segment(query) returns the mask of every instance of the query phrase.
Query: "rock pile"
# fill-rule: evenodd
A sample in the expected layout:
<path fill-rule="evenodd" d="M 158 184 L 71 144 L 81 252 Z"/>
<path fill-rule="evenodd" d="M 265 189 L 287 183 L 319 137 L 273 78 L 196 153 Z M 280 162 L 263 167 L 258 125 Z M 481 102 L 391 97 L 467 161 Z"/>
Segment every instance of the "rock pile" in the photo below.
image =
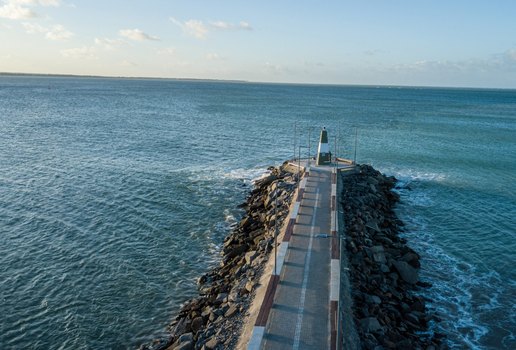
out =
<path fill-rule="evenodd" d="M 358 165 L 355 173 L 341 175 L 343 187 L 341 202 L 344 212 L 344 219 L 346 231 L 345 243 L 350 267 L 351 290 L 355 323 L 363 349 L 446 349 L 442 334 L 428 332 L 428 323 L 438 319 L 429 313 L 425 306 L 425 299 L 413 292 L 430 285 L 419 280 L 420 263 L 418 254 L 406 245 L 406 241 L 398 236 L 398 232 L 402 229 L 403 223 L 397 219 L 393 209 L 400 197 L 392 190 L 396 182 L 396 178 L 385 176 L 368 165 Z"/>
<path fill-rule="evenodd" d="M 269 175 L 255 182 L 255 187 L 241 207 L 245 208 L 246 213 L 233 231 L 225 238 L 220 265 L 198 279 L 199 296 L 184 303 L 179 312 L 168 328 L 170 335 L 167 339 L 157 339 L 151 344 L 141 345 L 140 350 L 168 350 L 229 349 L 234 348 L 238 340 L 244 316 L 248 309 L 256 286 L 259 280 L 269 253 L 273 246 L 276 220 L 280 226 L 288 214 L 289 206 L 297 183 L 296 176 L 288 171 L 286 163 L 279 168 L 269 167 Z"/>

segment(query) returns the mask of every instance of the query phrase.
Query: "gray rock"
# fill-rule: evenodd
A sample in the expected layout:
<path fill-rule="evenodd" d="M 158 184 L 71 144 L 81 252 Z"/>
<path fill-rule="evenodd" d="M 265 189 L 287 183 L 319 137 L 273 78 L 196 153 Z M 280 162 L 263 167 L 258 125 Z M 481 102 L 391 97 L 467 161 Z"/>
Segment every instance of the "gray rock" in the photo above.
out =
<path fill-rule="evenodd" d="M 218 294 L 216 298 L 215 303 L 219 303 L 219 304 L 223 302 L 224 302 L 224 301 L 227 297 L 228 296 L 227 293 L 222 293 Z"/>
<path fill-rule="evenodd" d="M 249 280 L 245 285 L 245 290 L 250 293 L 253 289 L 255 284 L 253 281 Z"/>
<path fill-rule="evenodd" d="M 370 228 L 376 231 L 377 232 L 381 232 L 376 221 L 372 220 L 371 220 L 366 223 L 366 227 Z"/>
<path fill-rule="evenodd" d="M 416 284 L 418 280 L 418 270 L 413 267 L 406 262 L 404 261 L 394 261 L 393 264 L 401 277 L 405 282 L 412 284 Z"/>
<path fill-rule="evenodd" d="M 193 343 L 192 341 L 188 341 L 180 344 L 173 348 L 173 350 L 193 350 L 194 348 Z"/>
<path fill-rule="evenodd" d="M 363 330 L 368 333 L 377 331 L 382 329 L 382 327 L 379 322 L 375 317 L 368 317 L 360 320 L 360 323 Z"/>
<path fill-rule="evenodd" d="M 383 253 L 384 251 L 384 247 L 381 245 L 378 245 L 374 246 L 370 248 L 373 253 L 381 253 L 379 252 Z"/>
<path fill-rule="evenodd" d="M 212 337 L 205 343 L 205 347 L 208 349 L 215 349 L 219 343 L 216 337 Z"/>
<path fill-rule="evenodd" d="M 373 260 L 381 264 L 385 264 L 386 262 L 386 258 L 384 252 L 384 247 L 380 245 L 376 246 L 370 247 L 373 254 Z"/>
<path fill-rule="evenodd" d="M 195 332 L 195 333 L 201 329 L 204 323 L 203 322 L 203 317 L 199 316 L 195 318 L 192 321 L 191 327 L 193 332 Z"/>
<path fill-rule="evenodd" d="M 170 348 L 174 350 L 179 349 L 183 350 L 192 349 L 193 347 L 193 334 L 191 333 L 185 333 L 180 336 L 174 343 Z"/>
<path fill-rule="evenodd" d="M 232 304 L 226 312 L 224 316 L 227 318 L 228 318 L 234 315 L 238 310 L 238 308 L 236 304 Z"/>
<path fill-rule="evenodd" d="M 387 265 L 383 264 L 380 265 L 380 270 L 384 273 L 389 273 L 390 271 L 389 267 Z"/>
<path fill-rule="evenodd" d="M 380 304 L 381 302 L 381 298 L 375 295 L 366 295 L 365 298 L 367 303 L 372 304 Z"/>
<path fill-rule="evenodd" d="M 245 249 L 247 249 L 245 245 L 241 245 L 237 246 L 232 246 L 228 248 L 228 250 L 225 255 L 227 259 L 231 259 L 241 254 L 247 250 Z"/>
<path fill-rule="evenodd" d="M 419 324 L 420 320 L 419 320 L 418 316 L 413 313 L 407 313 L 409 314 L 405 314 L 405 319 L 412 323 L 416 325 Z"/>
<path fill-rule="evenodd" d="M 257 252 L 254 250 L 250 251 L 245 254 L 245 260 L 248 265 L 251 265 L 252 261 L 254 260 L 257 255 Z"/>

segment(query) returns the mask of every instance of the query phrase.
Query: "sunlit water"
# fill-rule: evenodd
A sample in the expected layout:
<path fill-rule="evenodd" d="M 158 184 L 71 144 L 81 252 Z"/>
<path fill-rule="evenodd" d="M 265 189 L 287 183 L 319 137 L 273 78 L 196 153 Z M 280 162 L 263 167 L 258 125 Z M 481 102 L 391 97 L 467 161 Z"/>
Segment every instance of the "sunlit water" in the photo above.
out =
<path fill-rule="evenodd" d="M 405 234 L 411 246 L 423 256 L 422 278 L 434 286 L 423 292 L 444 321 L 434 329 L 448 334 L 451 346 L 483 349 L 516 348 L 516 252 L 516 91 L 314 86 L 144 80 L 33 77 L 0 77 L 0 348 L 67 349 L 131 348 L 160 334 L 181 302 L 195 294 L 195 278 L 218 262 L 220 246 L 232 223 L 241 215 L 236 206 L 244 200 L 253 179 L 267 167 L 294 156 L 294 126 L 297 122 L 298 144 L 307 145 L 310 126 L 313 149 L 320 126 L 329 128 L 331 148 L 338 133 L 338 154 L 354 157 L 355 127 L 358 131 L 357 161 L 371 163 L 381 171 L 399 178 L 402 202 L 397 210 L 407 225 Z"/>

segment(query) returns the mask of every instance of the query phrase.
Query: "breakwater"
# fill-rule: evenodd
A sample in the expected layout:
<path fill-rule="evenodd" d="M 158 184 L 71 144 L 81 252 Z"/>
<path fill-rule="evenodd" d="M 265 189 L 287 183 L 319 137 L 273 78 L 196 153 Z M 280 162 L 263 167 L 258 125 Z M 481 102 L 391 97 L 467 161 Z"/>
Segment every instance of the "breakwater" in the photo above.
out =
<path fill-rule="evenodd" d="M 346 305 L 345 315 L 341 314 L 341 337 L 344 349 L 374 349 L 378 347 L 402 349 L 443 349 L 447 347 L 442 334 L 429 330 L 429 325 L 439 319 L 427 310 L 423 290 L 431 285 L 419 279 L 420 257 L 399 234 L 403 229 L 403 224 L 397 217 L 394 210 L 400 196 L 394 191 L 397 179 L 382 174 L 369 165 L 357 165 L 354 169 L 339 173 L 339 195 L 340 209 L 343 213 L 343 244 L 342 265 L 347 282 L 341 293 L 342 302 Z M 297 182 L 294 172 L 286 163 L 279 167 L 270 167 L 268 175 L 255 182 L 255 186 L 241 207 L 246 210 L 244 216 L 225 239 L 221 255 L 220 265 L 198 278 L 199 296 L 185 302 L 168 327 L 169 336 L 141 346 L 140 350 L 209 349 L 234 349 L 243 344 L 240 338 L 249 316 L 255 292 L 272 248 L 276 223 L 280 228 L 286 220 Z"/>
<path fill-rule="evenodd" d="M 140 346 L 140 350 L 209 349 L 230 349 L 235 348 L 258 282 L 269 254 L 273 247 L 275 224 L 281 226 L 288 214 L 290 203 L 297 184 L 297 176 L 289 170 L 286 163 L 279 167 L 270 167 L 268 175 L 256 181 L 253 189 L 245 202 L 241 206 L 245 211 L 243 218 L 224 240 L 220 265 L 205 274 L 198 279 L 199 296 L 185 302 L 174 319 L 168 327 L 169 336 L 155 340 L 151 343 Z"/>
<path fill-rule="evenodd" d="M 345 225 L 345 250 L 348 260 L 346 269 L 349 273 L 353 319 L 359 338 L 361 348 L 366 349 L 388 348 L 393 349 L 444 349 L 446 345 L 443 339 L 444 335 L 434 332 L 429 332 L 429 324 L 439 320 L 427 310 L 422 290 L 430 285 L 419 279 L 420 256 L 406 244 L 405 240 L 398 235 L 403 229 L 403 223 L 397 218 L 394 209 L 400 197 L 393 191 L 397 179 L 382 174 L 369 165 L 358 165 L 354 172 L 341 173 L 342 194 L 340 199 Z"/>

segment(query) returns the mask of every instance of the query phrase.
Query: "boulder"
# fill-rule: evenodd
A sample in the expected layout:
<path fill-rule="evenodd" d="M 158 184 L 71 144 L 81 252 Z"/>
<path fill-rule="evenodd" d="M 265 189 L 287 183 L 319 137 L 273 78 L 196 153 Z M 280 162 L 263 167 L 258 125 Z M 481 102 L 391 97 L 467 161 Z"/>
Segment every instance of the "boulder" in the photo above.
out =
<path fill-rule="evenodd" d="M 371 229 L 372 229 L 377 232 L 381 232 L 381 231 L 378 226 L 378 223 L 376 221 L 372 220 L 371 220 L 366 223 L 366 227 L 370 228 Z"/>
<path fill-rule="evenodd" d="M 204 324 L 202 315 L 197 317 L 192 320 L 192 322 L 191 327 L 193 332 L 196 333 L 202 328 Z"/>
<path fill-rule="evenodd" d="M 231 317 L 232 316 L 237 313 L 238 309 L 238 308 L 236 304 L 232 304 L 226 312 L 224 316 L 227 318 Z"/>
<path fill-rule="evenodd" d="M 191 333 L 185 333 L 180 336 L 174 343 L 174 344 L 170 346 L 167 350 L 177 350 L 181 349 L 182 350 L 186 350 L 193 349 L 193 334 Z"/>
<path fill-rule="evenodd" d="M 252 261 L 254 260 L 257 255 L 257 252 L 254 250 L 250 251 L 245 254 L 245 260 L 248 265 L 251 265 Z"/>
<path fill-rule="evenodd" d="M 206 348 L 211 350 L 216 348 L 219 343 L 216 337 L 214 336 L 211 338 L 204 344 Z"/>
<path fill-rule="evenodd" d="M 379 322 L 375 317 L 367 317 L 360 320 L 360 324 L 364 332 L 369 333 L 377 331 L 382 329 L 382 327 Z"/>
<path fill-rule="evenodd" d="M 394 261 L 393 264 L 402 279 L 406 282 L 411 284 L 415 284 L 417 283 L 419 278 L 418 275 L 418 270 L 407 263 L 408 262 L 402 261 Z"/>

